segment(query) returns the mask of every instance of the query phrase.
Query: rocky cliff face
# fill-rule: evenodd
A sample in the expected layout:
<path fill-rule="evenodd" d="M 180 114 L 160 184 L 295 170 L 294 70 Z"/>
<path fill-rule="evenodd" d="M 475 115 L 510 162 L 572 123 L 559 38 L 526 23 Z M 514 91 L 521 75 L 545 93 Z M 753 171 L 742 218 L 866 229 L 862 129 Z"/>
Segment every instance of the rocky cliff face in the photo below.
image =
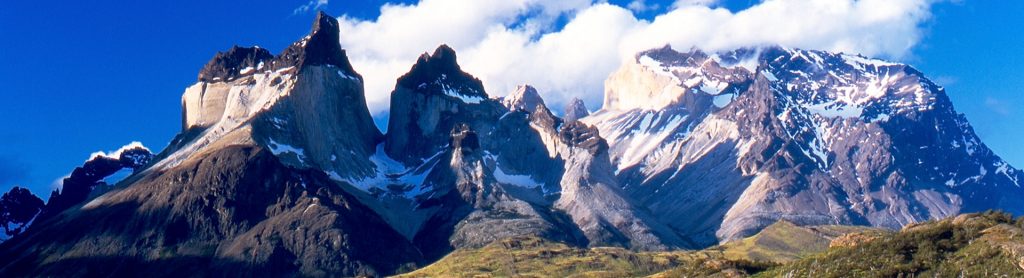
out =
<path fill-rule="evenodd" d="M 562 156 L 566 158 L 567 169 L 561 180 L 561 197 L 555 202 L 555 207 L 566 212 L 583 232 L 591 246 L 619 246 L 627 248 L 662 250 L 683 247 L 689 245 L 671 229 L 657 221 L 623 192 L 621 186 L 615 178 L 609 159 L 607 142 L 599 136 L 597 129 L 578 122 L 572 122 L 565 125 L 559 132 L 559 137 L 564 144 L 561 150 Z"/>
<path fill-rule="evenodd" d="M 388 155 L 406 164 L 415 164 L 439 152 L 448 140 L 448 132 L 458 124 L 463 123 L 482 134 L 487 134 L 504 109 L 498 101 L 490 99 L 484 90 L 480 80 L 462 71 L 458 64 L 455 51 L 443 44 L 430 55 L 423 53 L 408 73 L 399 78 L 395 89 L 392 93 L 390 115 L 385 148 Z"/>
<path fill-rule="evenodd" d="M 696 50 L 682 54 L 667 48 L 644 52 L 609 79 L 605 108 L 582 121 L 596 125 L 609 139 L 618 179 L 627 191 L 671 227 L 706 244 L 748 236 L 781 218 L 800 224 L 850 224 L 897 228 L 905 224 L 990 208 L 1021 211 L 1019 173 L 982 145 L 962 115 L 954 111 L 944 91 L 911 67 L 842 54 L 778 48 L 746 50 L 710 55 Z M 634 96 L 647 101 L 631 103 L 624 100 Z"/>

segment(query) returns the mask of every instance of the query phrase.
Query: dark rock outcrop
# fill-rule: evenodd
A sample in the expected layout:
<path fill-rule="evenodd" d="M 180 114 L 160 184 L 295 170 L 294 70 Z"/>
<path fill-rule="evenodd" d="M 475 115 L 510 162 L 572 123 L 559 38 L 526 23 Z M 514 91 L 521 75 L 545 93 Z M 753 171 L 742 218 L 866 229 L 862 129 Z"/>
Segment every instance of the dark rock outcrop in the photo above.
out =
<path fill-rule="evenodd" d="M 345 50 L 340 47 L 340 33 L 339 24 L 335 18 L 325 13 L 320 10 L 308 36 L 292 44 L 273 60 L 273 69 L 280 69 L 290 67 L 302 68 L 306 66 L 336 66 L 346 74 L 362 80 L 361 76 L 353 68 L 350 63 Z"/>
<path fill-rule="evenodd" d="M 9 191 L 3 194 L 0 198 L 0 223 L 3 227 L 3 233 L 0 237 L 4 239 L 17 236 L 23 232 L 33 221 L 41 211 L 44 205 L 43 200 L 33 194 L 27 189 L 16 186 Z"/>
<path fill-rule="evenodd" d="M 273 56 L 268 50 L 258 47 L 240 47 L 236 45 L 225 52 L 219 52 L 203 67 L 198 76 L 198 80 L 205 82 L 226 81 L 235 79 L 242 76 L 250 75 L 262 69 L 264 63 L 271 60 Z"/>

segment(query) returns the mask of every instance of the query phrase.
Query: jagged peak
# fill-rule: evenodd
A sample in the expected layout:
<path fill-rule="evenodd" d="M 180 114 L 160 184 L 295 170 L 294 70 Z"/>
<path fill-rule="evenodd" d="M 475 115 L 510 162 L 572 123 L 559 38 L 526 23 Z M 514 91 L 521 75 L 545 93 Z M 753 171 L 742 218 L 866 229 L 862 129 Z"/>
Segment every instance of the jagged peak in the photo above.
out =
<path fill-rule="evenodd" d="M 590 113 L 582 99 L 574 97 L 566 107 L 564 117 L 565 121 L 569 122 L 576 121 L 584 117 L 589 116 Z"/>
<path fill-rule="evenodd" d="M 527 111 L 528 113 L 532 113 L 538 109 L 538 106 L 546 106 L 543 99 L 535 88 L 527 84 L 525 84 L 516 86 L 516 90 L 511 93 L 502 99 L 502 104 L 512 111 Z"/>
<path fill-rule="evenodd" d="M 357 77 L 362 81 L 362 76 L 355 72 L 349 61 L 345 50 L 340 47 L 340 25 L 334 17 L 320 11 L 315 20 L 308 35 L 295 42 L 277 56 L 274 62 L 274 68 L 279 69 L 293 66 L 299 68 L 306 66 L 320 66 L 324 65 L 338 67 L 348 75 Z"/>
<path fill-rule="evenodd" d="M 254 73 L 259 69 L 263 68 L 265 62 L 271 60 L 274 56 L 267 50 L 257 46 L 249 47 L 242 47 L 235 45 L 228 50 L 221 52 L 217 52 L 214 56 L 201 70 L 198 76 L 198 81 L 205 82 L 228 81 L 236 78 Z"/>
<path fill-rule="evenodd" d="M 456 52 L 449 46 L 442 44 L 431 54 L 423 53 L 409 71 L 398 79 L 398 86 L 412 89 L 418 92 L 429 93 L 442 93 L 454 96 L 465 96 L 486 99 L 487 95 L 480 80 L 470 74 L 463 72 L 457 62 Z"/>

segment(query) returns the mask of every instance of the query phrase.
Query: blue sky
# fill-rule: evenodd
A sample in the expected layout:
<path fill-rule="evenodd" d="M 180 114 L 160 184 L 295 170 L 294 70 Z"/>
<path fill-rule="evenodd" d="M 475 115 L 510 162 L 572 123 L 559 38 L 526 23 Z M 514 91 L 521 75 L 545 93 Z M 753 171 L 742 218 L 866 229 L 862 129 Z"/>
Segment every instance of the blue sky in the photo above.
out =
<path fill-rule="evenodd" d="M 132 141 L 140 141 L 156 151 L 163 148 L 180 129 L 180 96 L 184 88 L 195 82 L 198 71 L 216 52 L 236 45 L 259 45 L 276 52 L 307 32 L 314 15 L 312 11 L 295 13 L 296 9 L 309 1 L 247 1 L 243 4 L 211 1 L 102 1 L 70 2 L 57 5 L 35 1 L 10 1 L 0 4 L 0 109 L 0 189 L 6 191 L 13 185 L 25 186 L 46 199 L 54 183 L 84 161 L 92 152 L 113 150 Z M 913 65 L 946 87 L 958 111 L 965 113 L 985 143 L 1013 165 L 1024 166 L 1024 148 L 1017 147 L 1024 132 L 1024 112 L 1018 108 L 1024 104 L 1024 81 L 1019 70 L 1024 63 L 1024 19 L 1015 13 L 1024 10 L 1022 1 L 962 0 L 931 5 L 931 18 L 919 24 L 924 36 L 899 60 Z M 375 19 L 384 0 L 337 1 L 318 7 L 334 15 L 346 14 L 361 19 Z M 671 5 L 671 1 L 646 1 L 647 5 L 659 8 L 636 13 L 637 17 L 650 20 Z M 742 10 L 760 1 L 736 0 L 717 4 L 734 11 Z M 609 1 L 624 8 L 632 1 Z M 553 28 L 562 28 L 564 19 Z"/>

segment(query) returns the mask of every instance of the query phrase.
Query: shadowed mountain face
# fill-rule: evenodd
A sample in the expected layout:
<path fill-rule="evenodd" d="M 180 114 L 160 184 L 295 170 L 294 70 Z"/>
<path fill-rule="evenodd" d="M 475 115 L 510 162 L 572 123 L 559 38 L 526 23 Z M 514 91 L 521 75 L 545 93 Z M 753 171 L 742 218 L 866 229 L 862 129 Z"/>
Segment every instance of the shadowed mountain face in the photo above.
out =
<path fill-rule="evenodd" d="M 126 274 L 152 276 L 379 276 L 397 273 L 439 259 L 454 250 L 483 247 L 506 238 L 538 237 L 577 246 L 612 246 L 635 250 L 667 250 L 699 248 L 752 235 L 781 219 L 798 226 L 839 224 L 897 228 L 910 223 L 992 208 L 1024 213 L 1024 192 L 1019 187 L 1020 174 L 982 145 L 963 116 L 955 112 L 944 91 L 911 67 L 856 56 L 772 47 L 710 54 L 695 50 L 683 54 L 668 47 L 642 52 L 607 79 L 604 106 L 592 114 L 577 98 L 567 107 L 565 120 L 554 115 L 535 88 L 525 84 L 503 99 L 490 99 L 479 80 L 461 69 L 454 49 L 444 45 L 420 56 L 393 89 L 388 132 L 383 135 L 374 125 L 366 105 L 362 78 L 352 67 L 339 43 L 338 21 L 321 12 L 310 33 L 274 57 L 264 49 L 238 47 L 216 54 L 182 96 L 183 131 L 156 157 L 143 150 L 127 150 L 114 157 L 99 156 L 74 171 L 45 206 L 17 189 L 0 199 L 7 235 L 15 236 L 0 245 L 0 276 L 116 276 Z M 133 173 L 112 187 L 102 180 L 124 168 Z"/>

